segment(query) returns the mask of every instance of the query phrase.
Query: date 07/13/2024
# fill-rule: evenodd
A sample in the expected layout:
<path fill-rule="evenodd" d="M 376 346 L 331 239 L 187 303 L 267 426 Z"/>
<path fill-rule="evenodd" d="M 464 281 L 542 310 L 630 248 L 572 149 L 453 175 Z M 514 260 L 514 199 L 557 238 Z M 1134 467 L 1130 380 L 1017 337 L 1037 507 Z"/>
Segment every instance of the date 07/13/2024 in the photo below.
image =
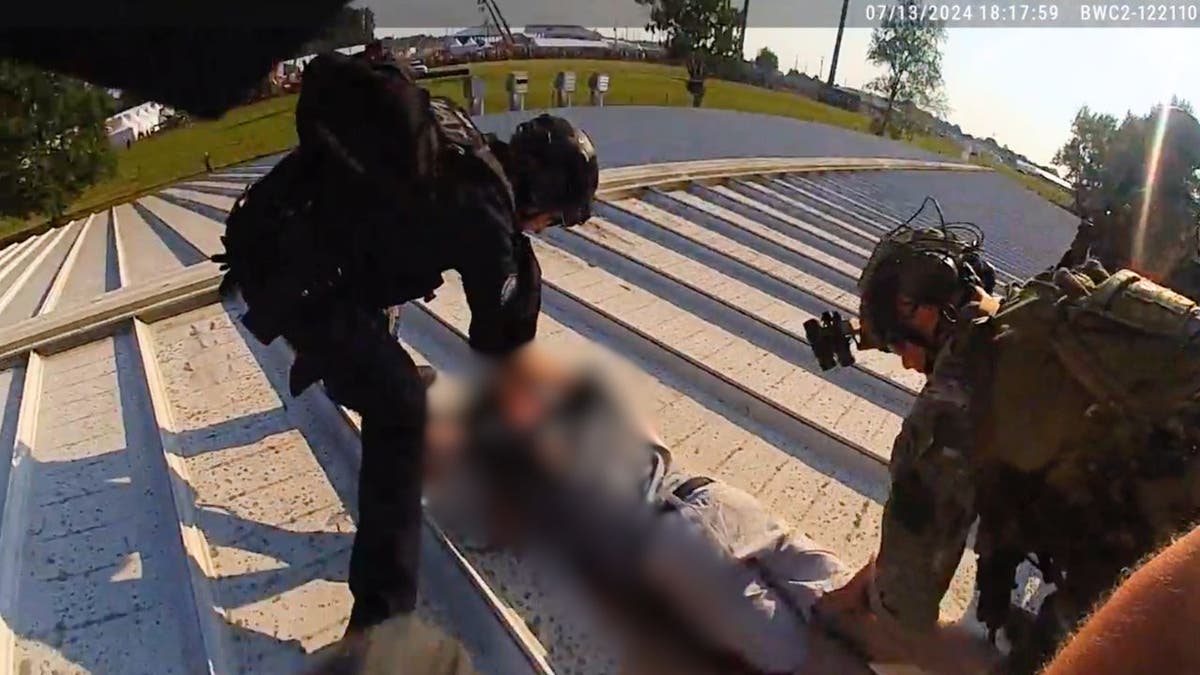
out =
<path fill-rule="evenodd" d="M 938 21 L 952 25 L 1009 24 L 1015 26 L 1030 26 L 1065 23 L 1073 25 L 1086 25 L 1090 23 L 1153 25 L 1157 23 L 1193 23 L 1200 20 L 1200 5 L 1188 3 L 1073 3 L 1066 9 L 1054 3 L 1032 4 L 1010 3 L 926 2 L 922 3 L 877 3 L 864 6 L 865 19 L 872 23 L 884 21 Z"/>
<path fill-rule="evenodd" d="M 993 22 L 1033 22 L 1042 21 L 1053 22 L 1059 20 L 1060 8 L 1055 4 L 968 3 L 932 3 L 882 3 L 865 5 L 864 9 L 866 21 L 938 21 L 950 23 Z"/>

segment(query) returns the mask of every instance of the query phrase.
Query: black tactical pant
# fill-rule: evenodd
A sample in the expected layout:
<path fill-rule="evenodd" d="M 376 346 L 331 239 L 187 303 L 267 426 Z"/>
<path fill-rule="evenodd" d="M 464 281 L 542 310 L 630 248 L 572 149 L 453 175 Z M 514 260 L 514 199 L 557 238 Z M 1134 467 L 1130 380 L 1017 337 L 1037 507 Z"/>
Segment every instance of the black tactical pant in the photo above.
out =
<path fill-rule="evenodd" d="M 357 530 L 349 568 L 349 586 L 354 598 L 350 630 L 364 629 L 396 614 L 412 612 L 416 602 L 421 516 L 422 453 L 426 420 L 426 392 L 412 358 L 388 332 L 386 322 L 379 313 L 342 306 L 326 311 L 312 310 L 283 335 L 296 351 L 298 360 L 307 360 L 320 374 L 331 399 L 362 414 Z"/>

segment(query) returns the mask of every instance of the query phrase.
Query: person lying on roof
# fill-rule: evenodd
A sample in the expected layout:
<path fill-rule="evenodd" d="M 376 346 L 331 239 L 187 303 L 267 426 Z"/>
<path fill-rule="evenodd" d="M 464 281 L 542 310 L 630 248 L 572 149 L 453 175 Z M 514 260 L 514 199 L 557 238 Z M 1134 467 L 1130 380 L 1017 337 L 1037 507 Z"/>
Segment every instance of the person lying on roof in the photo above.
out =
<path fill-rule="evenodd" d="M 460 546 L 466 534 L 482 535 L 486 547 L 540 546 L 568 561 L 626 644 L 622 675 L 730 675 L 761 673 L 961 673 L 981 671 L 958 658 L 938 659 L 948 667 L 893 671 L 871 664 L 830 637 L 812 619 L 813 604 L 827 591 L 841 585 L 848 570 L 835 554 L 776 517 L 753 496 L 720 480 L 689 473 L 673 465 L 670 451 L 647 425 L 622 402 L 610 382 L 594 373 L 556 360 L 534 347 L 526 347 L 471 391 L 464 411 L 450 411 L 433 404 L 426 440 L 425 493 L 439 519 L 456 514 L 446 509 L 473 500 L 464 517 L 483 532 L 466 533 L 450 524 Z M 389 673 L 401 643 L 410 644 L 417 629 L 408 624 L 384 625 L 351 661 L 363 667 L 319 670 L 313 673 Z M 467 675 L 473 672 L 462 646 L 435 629 L 420 627 L 426 634 L 417 648 L 432 674 Z M 896 663 L 927 661 L 928 654 L 913 654 L 908 643 L 898 643 Z M 877 651 L 886 652 L 891 643 L 884 629 Z M 946 644 L 930 643 L 923 652 L 946 651 Z"/>
<path fill-rule="evenodd" d="M 485 537 L 491 545 L 539 545 L 569 562 L 596 599 L 633 635 L 653 635 L 654 645 L 634 645 L 641 663 L 626 663 L 627 672 L 668 673 L 663 663 L 649 664 L 656 653 L 671 652 L 676 672 L 703 672 L 694 662 L 682 667 L 680 657 L 705 662 L 713 673 L 868 673 L 865 663 L 807 624 L 812 606 L 825 590 L 837 587 L 847 569 L 834 553 L 777 519 L 755 497 L 722 481 L 687 473 L 672 464 L 670 452 L 622 401 L 610 383 L 594 372 L 569 366 L 530 346 L 502 366 L 474 394 L 456 440 L 445 423 L 431 425 L 431 477 L 426 491 L 436 505 L 451 475 L 469 473 L 475 492 L 484 496 Z"/>

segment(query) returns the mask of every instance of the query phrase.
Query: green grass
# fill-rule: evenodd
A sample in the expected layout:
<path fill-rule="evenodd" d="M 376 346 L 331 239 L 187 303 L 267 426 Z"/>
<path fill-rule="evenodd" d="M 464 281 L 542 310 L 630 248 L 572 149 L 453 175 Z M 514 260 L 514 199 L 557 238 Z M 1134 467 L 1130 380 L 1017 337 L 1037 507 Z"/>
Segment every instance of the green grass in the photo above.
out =
<path fill-rule="evenodd" d="M 67 219 L 85 216 L 204 172 L 203 153 L 209 152 L 214 167 L 223 167 L 285 150 L 297 143 L 293 117 L 297 96 L 286 96 L 237 108 L 218 120 L 197 123 L 134 143 L 131 148 L 118 150 L 116 174 L 90 187 L 67 210 Z M 553 77 L 561 70 L 575 70 L 579 82 L 575 105 L 587 105 L 587 76 L 597 70 L 612 74 L 611 88 L 605 99 L 607 105 L 644 105 L 691 106 L 691 98 L 684 88 L 687 75 L 683 68 L 650 63 L 579 60 L 533 60 L 472 64 L 471 71 L 486 82 L 485 111 L 498 112 L 507 108 L 504 80 L 511 71 L 523 70 L 529 73 L 531 87 L 525 103 L 529 110 L 550 107 Z M 799 95 L 720 80 L 709 80 L 703 106 L 709 108 L 727 109 L 796 118 L 866 132 L 869 128 L 869 116 L 832 107 Z M 1069 194 L 1045 180 L 1022 174 L 1006 166 L 989 165 L 1054 203 L 1070 205 Z M 6 243 L 46 229 L 50 225 L 43 216 L 26 219 L 0 219 L 0 243 Z M 960 147 L 945 138 L 917 136 L 906 141 L 928 151 L 956 159 L 961 157 Z M 431 81 L 430 92 L 463 101 L 461 80 Z"/>
<path fill-rule="evenodd" d="M 105 209 L 185 178 L 205 173 L 204 153 L 208 152 L 214 167 L 226 166 L 284 150 L 295 145 L 294 111 L 297 96 L 288 96 L 251 104 L 231 111 L 218 120 L 198 122 L 181 129 L 164 132 L 116 151 L 117 166 L 114 175 L 93 185 L 81 194 L 67 210 L 67 220 Z M 7 242 L 17 235 L 35 233 L 50 226 L 44 217 L 0 220 L 0 238 Z"/>
<path fill-rule="evenodd" d="M 166 132 L 135 143 L 127 150 L 119 150 L 116 175 L 93 186 L 83 193 L 72 206 L 73 211 L 91 210 L 140 191 L 205 171 L 204 153 L 209 152 L 214 167 L 230 165 L 252 158 L 281 151 L 295 144 L 294 111 L 297 96 L 289 96 L 260 102 L 236 109 L 216 121 L 196 123 L 186 128 Z"/>
<path fill-rule="evenodd" d="M 1055 184 L 1043 178 L 1023 173 L 1005 164 L 985 158 L 978 158 L 976 163 L 989 167 L 1015 181 L 1054 204 L 1066 209 L 1073 211 L 1075 204 L 1073 196 L 1070 192 Z"/>
<path fill-rule="evenodd" d="M 485 108 L 489 113 L 507 109 L 507 95 L 504 88 L 505 77 L 514 70 L 526 70 L 532 83 L 525 103 L 529 110 L 550 107 L 553 77 L 561 70 L 574 70 L 578 77 L 578 90 L 575 96 L 575 105 L 586 105 L 588 101 L 586 79 L 594 70 L 612 74 L 611 88 L 605 98 L 606 105 L 642 105 L 691 106 L 691 96 L 685 90 L 687 75 L 684 68 L 645 63 L 584 60 L 561 61 L 552 60 L 531 60 L 476 64 L 471 66 L 472 74 L 484 78 L 486 85 Z M 798 95 L 720 80 L 708 80 L 703 107 L 736 110 L 791 117 L 865 131 L 870 123 L 866 116 L 826 105 Z M 432 92 L 463 101 L 461 86 L 458 82 L 435 82 L 430 88 Z"/>

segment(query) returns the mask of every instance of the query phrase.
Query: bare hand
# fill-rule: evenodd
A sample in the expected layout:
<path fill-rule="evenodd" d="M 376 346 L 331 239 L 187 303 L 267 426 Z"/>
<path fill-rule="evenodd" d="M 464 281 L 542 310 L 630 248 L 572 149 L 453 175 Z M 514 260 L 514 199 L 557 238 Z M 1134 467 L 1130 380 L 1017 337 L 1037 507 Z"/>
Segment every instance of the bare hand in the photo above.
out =
<path fill-rule="evenodd" d="M 916 663 L 919 639 L 889 616 L 876 614 L 870 609 L 869 594 L 874 579 L 875 567 L 873 558 L 841 588 L 825 595 L 819 600 L 814 609 L 814 619 L 832 633 L 846 641 L 872 662 L 885 663 Z"/>
<path fill-rule="evenodd" d="M 843 639 L 870 661 L 877 664 L 910 664 L 930 673 L 981 673 L 989 669 L 997 655 L 989 645 L 981 644 L 959 628 L 938 626 L 925 633 L 907 628 L 891 616 L 872 612 L 869 596 L 875 573 L 873 558 L 843 587 L 820 598 L 814 610 L 814 619 L 833 634 Z"/>

